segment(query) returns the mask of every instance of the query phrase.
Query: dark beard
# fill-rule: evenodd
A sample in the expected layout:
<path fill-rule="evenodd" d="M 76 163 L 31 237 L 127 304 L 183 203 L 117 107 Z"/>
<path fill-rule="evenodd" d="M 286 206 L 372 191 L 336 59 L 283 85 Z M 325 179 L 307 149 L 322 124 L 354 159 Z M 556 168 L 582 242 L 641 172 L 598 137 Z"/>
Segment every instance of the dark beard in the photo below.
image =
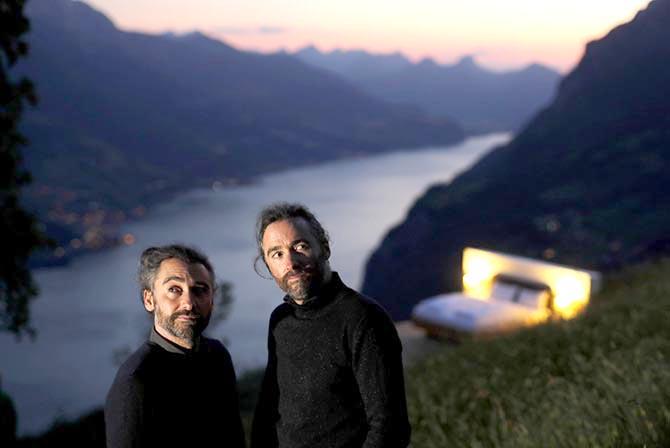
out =
<path fill-rule="evenodd" d="M 210 316 L 203 316 L 195 312 L 183 311 L 172 313 L 167 319 L 165 315 L 158 313 L 158 324 L 173 336 L 192 342 L 197 339 L 207 326 L 209 322 Z M 192 323 L 187 323 L 177 324 L 176 319 L 180 316 L 188 316 L 196 318 Z"/>
<path fill-rule="evenodd" d="M 319 260 L 312 266 L 306 266 L 295 269 L 289 272 L 282 277 L 278 283 L 280 287 L 289 297 L 295 301 L 304 301 L 317 294 L 324 280 L 324 269 L 325 261 Z M 289 276 L 301 275 L 300 279 L 292 279 L 289 283 Z"/>

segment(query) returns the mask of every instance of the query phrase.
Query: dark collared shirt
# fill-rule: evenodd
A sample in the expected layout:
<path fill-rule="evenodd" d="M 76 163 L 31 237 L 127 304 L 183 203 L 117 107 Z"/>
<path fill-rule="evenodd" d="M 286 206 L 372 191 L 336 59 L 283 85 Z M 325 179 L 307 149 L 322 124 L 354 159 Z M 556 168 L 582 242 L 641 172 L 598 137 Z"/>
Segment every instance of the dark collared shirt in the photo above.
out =
<path fill-rule="evenodd" d="M 153 327 L 148 341 L 158 345 L 165 350 L 171 353 L 184 354 L 184 355 L 197 352 L 199 351 L 201 338 L 199 336 L 194 343 L 192 349 L 188 349 L 177 344 L 165 338 Z"/>

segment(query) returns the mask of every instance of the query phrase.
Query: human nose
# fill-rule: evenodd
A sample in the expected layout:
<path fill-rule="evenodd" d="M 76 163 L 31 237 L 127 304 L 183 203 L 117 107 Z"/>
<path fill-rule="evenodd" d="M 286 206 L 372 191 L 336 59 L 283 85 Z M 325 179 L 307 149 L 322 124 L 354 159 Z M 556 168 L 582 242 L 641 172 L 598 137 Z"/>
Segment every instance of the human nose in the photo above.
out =
<path fill-rule="evenodd" d="M 182 294 L 180 298 L 180 309 L 190 311 L 194 307 L 194 303 L 195 299 L 193 296 L 193 292 L 189 289 L 186 289 Z"/>
<path fill-rule="evenodd" d="M 298 252 L 291 250 L 289 252 L 288 250 L 288 255 L 286 258 L 286 262 L 285 269 L 287 272 L 293 270 L 297 267 L 302 267 L 301 256 Z"/>

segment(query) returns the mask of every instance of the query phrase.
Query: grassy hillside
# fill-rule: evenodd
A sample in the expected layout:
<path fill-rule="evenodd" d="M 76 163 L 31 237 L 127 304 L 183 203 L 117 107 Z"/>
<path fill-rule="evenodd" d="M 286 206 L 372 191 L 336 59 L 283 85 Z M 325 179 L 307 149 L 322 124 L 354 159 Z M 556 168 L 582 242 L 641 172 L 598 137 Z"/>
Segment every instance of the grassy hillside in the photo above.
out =
<path fill-rule="evenodd" d="M 456 349 L 446 349 L 408 371 L 408 396 L 413 433 L 412 446 L 416 448 L 498 446 L 502 447 L 581 446 L 617 447 L 622 446 L 670 446 L 670 259 L 663 262 L 635 267 L 611 279 L 583 316 L 575 320 L 546 326 L 487 342 L 470 342 Z"/>

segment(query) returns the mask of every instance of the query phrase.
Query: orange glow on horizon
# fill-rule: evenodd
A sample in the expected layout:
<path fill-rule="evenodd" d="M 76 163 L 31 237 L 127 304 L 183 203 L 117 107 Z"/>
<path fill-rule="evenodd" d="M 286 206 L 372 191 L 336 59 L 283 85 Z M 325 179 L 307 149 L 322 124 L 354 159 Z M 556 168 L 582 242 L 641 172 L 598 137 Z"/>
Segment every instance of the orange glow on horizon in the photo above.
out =
<path fill-rule="evenodd" d="M 453 63 L 465 55 L 474 55 L 482 65 L 496 69 L 513 69 L 535 62 L 566 72 L 580 59 L 586 42 L 602 37 L 613 27 L 631 20 L 637 11 L 646 7 L 650 0 L 592 0 L 585 2 L 574 0 L 549 0 L 542 2 L 527 0 L 473 0 L 466 2 L 419 0 L 412 2 L 391 2 L 375 0 L 329 2 L 321 0 L 298 2 L 294 0 L 251 0 L 247 2 L 228 0 L 193 0 L 189 3 L 178 0 L 86 0 L 107 15 L 122 29 L 155 33 L 170 31 L 182 33 L 197 30 L 218 38 L 239 49 L 266 52 L 283 50 L 294 51 L 311 44 L 323 51 L 335 49 L 362 49 L 375 53 L 401 52 L 415 62 L 428 56 L 440 63 Z"/>

